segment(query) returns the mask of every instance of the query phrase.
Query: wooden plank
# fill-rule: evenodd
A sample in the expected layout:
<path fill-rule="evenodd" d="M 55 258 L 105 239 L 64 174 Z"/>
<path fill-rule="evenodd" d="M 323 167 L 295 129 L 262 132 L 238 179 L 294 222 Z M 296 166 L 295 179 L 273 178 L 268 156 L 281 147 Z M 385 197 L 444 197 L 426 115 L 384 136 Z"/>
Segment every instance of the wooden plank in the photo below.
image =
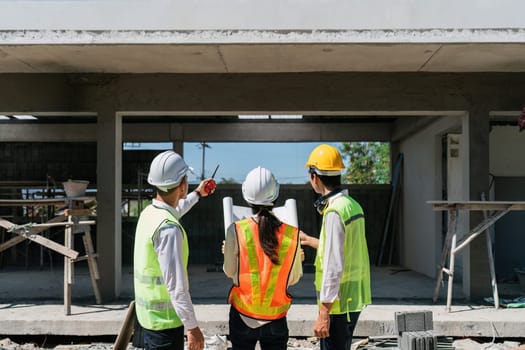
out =
<path fill-rule="evenodd" d="M 64 215 L 67 216 L 89 216 L 92 214 L 92 210 L 90 209 L 67 209 L 64 211 Z"/>
<path fill-rule="evenodd" d="M 24 234 L 17 232 L 13 232 L 27 239 L 28 239 L 57 252 L 72 259 L 76 259 L 79 254 L 77 251 L 68 248 L 38 234 L 47 228 L 38 227 L 30 230 L 29 234 Z M 9 230 L 16 225 L 4 219 L 0 218 L 0 226 L 4 227 L 5 229 Z M 47 222 L 62 220 L 61 221 L 65 220 L 64 219 L 63 215 L 52 219 Z"/>
<path fill-rule="evenodd" d="M 432 205 L 433 210 L 449 210 L 453 209 L 470 210 L 477 210 L 481 211 L 486 210 L 507 210 L 514 211 L 525 210 L 525 202 L 521 201 L 455 201 L 427 201 L 427 203 Z"/>
<path fill-rule="evenodd" d="M 84 256 L 79 256 L 78 258 L 73 261 L 75 262 L 79 262 L 88 260 L 88 255 L 82 255 Z M 91 256 L 94 258 L 98 258 L 98 253 L 95 253 Z"/>
<path fill-rule="evenodd" d="M 18 236 L 18 235 L 1 244 L 0 245 L 0 252 L 1 252 L 8 249 L 13 246 L 25 240 L 26 238 L 22 236 Z"/>
<path fill-rule="evenodd" d="M 450 273 L 447 271 L 446 264 L 447 258 L 450 253 L 450 249 L 452 238 L 455 234 L 456 227 L 457 215 L 458 213 L 454 210 L 450 210 L 449 215 L 448 228 L 444 244 L 442 251 L 441 260 L 440 266 L 438 266 L 439 271 L 438 272 L 433 297 L 433 302 L 436 303 L 438 298 L 441 285 L 443 278 L 443 273 L 445 270 L 448 275 Z"/>
<path fill-rule="evenodd" d="M 9 221 L 2 218 L 0 218 L 0 226 L 4 228 L 9 231 L 15 224 Z"/>
<path fill-rule="evenodd" d="M 31 234 L 38 234 L 46 230 L 49 226 L 46 226 L 42 224 L 37 224 L 35 228 L 35 226 L 31 227 L 28 226 L 30 235 Z M 7 220 L 6 219 L 0 218 L 0 226 L 5 228 L 5 229 L 9 231 L 14 227 L 17 225 Z M 46 224 L 50 225 L 52 224 L 59 223 L 64 221 L 66 217 L 62 215 L 53 218 L 47 221 Z"/>
<path fill-rule="evenodd" d="M 97 305 L 102 303 L 101 294 L 98 285 L 98 280 L 100 279 L 99 274 L 97 261 L 95 257 L 94 249 L 92 244 L 92 240 L 89 228 L 89 226 L 84 233 L 83 240 L 88 260 L 88 264 L 92 285 L 94 292 Z"/>
<path fill-rule="evenodd" d="M 488 227 L 485 231 L 488 259 L 489 257 L 489 266 L 491 278 L 491 285 L 493 293 L 494 306 L 497 310 L 499 307 L 499 295 L 498 291 L 494 260 L 492 248 L 492 242 L 489 229 Z M 487 211 L 483 211 L 484 220 L 488 219 Z M 481 198 L 484 202 L 485 198 L 485 193 L 482 193 Z"/>
<path fill-rule="evenodd" d="M 128 347 L 132 336 L 134 331 L 135 311 L 135 301 L 131 301 L 123 323 L 119 332 L 117 338 L 113 347 L 113 350 L 126 350 Z"/>
<path fill-rule="evenodd" d="M 64 311 L 65 315 L 71 315 L 71 306 L 72 286 L 74 282 L 74 267 L 73 260 L 65 255 L 64 257 L 64 294 L 63 296 L 64 300 Z M 72 226 L 66 226 L 64 232 L 64 245 L 69 249 L 73 249 L 74 245 L 72 229 Z"/>
<path fill-rule="evenodd" d="M 23 236 L 28 239 L 48 248 L 57 252 L 65 256 L 70 259 L 75 259 L 79 256 L 79 252 L 59 244 L 51 240 L 39 235 L 30 234 L 30 235 Z"/>

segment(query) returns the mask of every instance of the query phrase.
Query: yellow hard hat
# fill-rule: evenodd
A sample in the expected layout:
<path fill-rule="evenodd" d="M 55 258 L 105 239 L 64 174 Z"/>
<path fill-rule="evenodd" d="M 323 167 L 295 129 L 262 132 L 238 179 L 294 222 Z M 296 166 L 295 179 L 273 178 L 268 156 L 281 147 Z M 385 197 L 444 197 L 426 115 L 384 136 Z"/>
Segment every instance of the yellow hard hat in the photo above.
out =
<path fill-rule="evenodd" d="M 345 170 L 345 166 L 343 163 L 342 158 L 338 150 L 334 147 L 330 145 L 326 144 L 322 144 L 313 149 L 313 150 L 310 154 L 305 166 L 312 168 L 320 175 L 324 175 L 333 176 L 341 174 L 341 170 Z"/>

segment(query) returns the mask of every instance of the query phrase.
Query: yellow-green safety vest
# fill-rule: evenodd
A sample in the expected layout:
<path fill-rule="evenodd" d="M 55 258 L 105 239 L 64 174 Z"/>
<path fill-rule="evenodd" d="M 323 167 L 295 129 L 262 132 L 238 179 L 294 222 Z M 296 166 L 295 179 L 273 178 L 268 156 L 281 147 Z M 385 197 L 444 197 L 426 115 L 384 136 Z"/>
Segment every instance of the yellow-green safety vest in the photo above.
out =
<path fill-rule="evenodd" d="M 167 288 L 164 283 L 161 271 L 153 244 L 154 237 L 159 231 L 161 227 L 168 225 L 175 225 L 179 227 L 183 237 L 183 260 L 184 268 L 187 268 L 189 252 L 187 236 L 183 228 L 177 219 L 166 209 L 158 208 L 153 205 L 149 205 L 142 211 L 137 224 L 134 249 L 134 275 L 135 305 L 137 318 L 141 326 L 150 330 L 162 330 L 182 326 L 182 322 L 173 307 Z"/>
<path fill-rule="evenodd" d="M 361 311 L 365 305 L 371 304 L 370 275 L 370 265 L 365 233 L 365 221 L 363 211 L 360 205 L 354 199 L 347 195 L 343 195 L 335 198 L 330 201 L 328 206 L 323 214 L 323 223 L 319 239 L 319 244 L 315 260 L 315 283 L 316 291 L 319 293 L 321 289 L 322 279 L 324 268 L 324 250 L 326 238 L 325 221 L 326 215 L 331 212 L 336 212 L 342 220 L 345 231 L 344 248 L 344 265 L 338 294 L 339 296 L 334 302 L 331 309 L 330 314 L 341 314 L 352 312 Z"/>

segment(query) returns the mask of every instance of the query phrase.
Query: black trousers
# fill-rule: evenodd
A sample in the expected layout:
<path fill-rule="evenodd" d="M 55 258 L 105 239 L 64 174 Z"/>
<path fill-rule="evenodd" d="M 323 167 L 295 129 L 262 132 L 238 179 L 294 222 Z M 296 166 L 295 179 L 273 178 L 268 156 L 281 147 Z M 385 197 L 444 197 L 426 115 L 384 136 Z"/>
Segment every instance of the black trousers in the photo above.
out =
<path fill-rule="evenodd" d="M 232 350 L 254 350 L 258 340 L 259 341 L 261 350 L 287 350 L 288 334 L 289 334 L 286 317 L 272 321 L 258 328 L 251 328 L 244 323 L 240 316 L 239 312 L 233 306 L 230 308 L 229 321 L 229 326 L 230 340 L 232 344 Z"/>
<path fill-rule="evenodd" d="M 176 328 L 157 331 L 143 329 L 143 333 L 144 347 L 147 350 L 151 349 L 166 350 L 184 350 L 184 325 Z"/>
<path fill-rule="evenodd" d="M 329 337 L 320 340 L 321 350 L 350 350 L 351 348 L 353 333 L 359 317 L 360 312 L 350 312 L 350 321 L 349 321 L 346 314 L 334 315 L 330 315 L 330 322 Z"/>

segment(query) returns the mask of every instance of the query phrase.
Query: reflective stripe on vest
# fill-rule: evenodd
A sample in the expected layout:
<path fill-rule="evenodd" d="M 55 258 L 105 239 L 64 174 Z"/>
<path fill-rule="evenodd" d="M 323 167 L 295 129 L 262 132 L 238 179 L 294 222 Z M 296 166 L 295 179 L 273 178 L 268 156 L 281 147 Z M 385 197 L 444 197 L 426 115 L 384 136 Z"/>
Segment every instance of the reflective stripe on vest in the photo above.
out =
<path fill-rule="evenodd" d="M 143 210 L 140 216 L 137 226 L 135 238 L 134 257 L 134 281 L 136 310 L 137 318 L 142 327 L 152 330 L 160 330 L 182 326 L 182 322 L 173 307 L 169 293 L 164 283 L 161 271 L 153 244 L 153 238 L 163 226 L 176 225 L 180 230 L 183 236 L 183 250 L 182 254 L 184 267 L 186 269 L 189 255 L 187 237 L 184 230 L 178 221 L 168 210 L 150 205 Z"/>
<path fill-rule="evenodd" d="M 228 301 L 241 313 L 252 318 L 267 320 L 275 320 L 285 316 L 291 304 L 292 297 L 287 293 L 288 281 L 298 246 L 298 229 L 283 223 L 278 228 L 276 234 L 278 243 L 277 252 L 280 264 L 275 266 L 266 255 L 259 242 L 259 235 L 257 223 L 251 218 L 236 222 L 237 241 L 239 246 L 239 285 L 231 288 Z"/>
<path fill-rule="evenodd" d="M 136 299 L 135 297 L 135 302 L 136 306 L 142 307 L 149 310 L 160 311 L 168 311 L 173 308 L 171 302 L 154 302 L 145 300 L 139 297 L 137 297 Z"/>
<path fill-rule="evenodd" d="M 159 285 L 163 284 L 163 281 L 161 276 L 151 276 L 143 275 L 135 269 L 134 274 L 134 280 L 138 282 L 143 284 L 154 285 Z"/>
<path fill-rule="evenodd" d="M 323 218 L 330 212 L 336 212 L 342 220 L 345 230 L 344 253 L 344 265 L 338 293 L 338 297 L 333 303 L 330 314 L 341 314 L 349 312 L 361 311 L 364 306 L 371 303 L 370 278 L 370 265 L 366 240 L 364 215 L 361 207 L 354 199 L 349 196 L 340 196 L 332 200 L 324 213 Z M 315 278 L 316 291 L 319 292 L 321 289 L 324 267 L 324 252 L 326 237 L 325 224 L 323 220 L 315 262 L 316 271 Z"/>

